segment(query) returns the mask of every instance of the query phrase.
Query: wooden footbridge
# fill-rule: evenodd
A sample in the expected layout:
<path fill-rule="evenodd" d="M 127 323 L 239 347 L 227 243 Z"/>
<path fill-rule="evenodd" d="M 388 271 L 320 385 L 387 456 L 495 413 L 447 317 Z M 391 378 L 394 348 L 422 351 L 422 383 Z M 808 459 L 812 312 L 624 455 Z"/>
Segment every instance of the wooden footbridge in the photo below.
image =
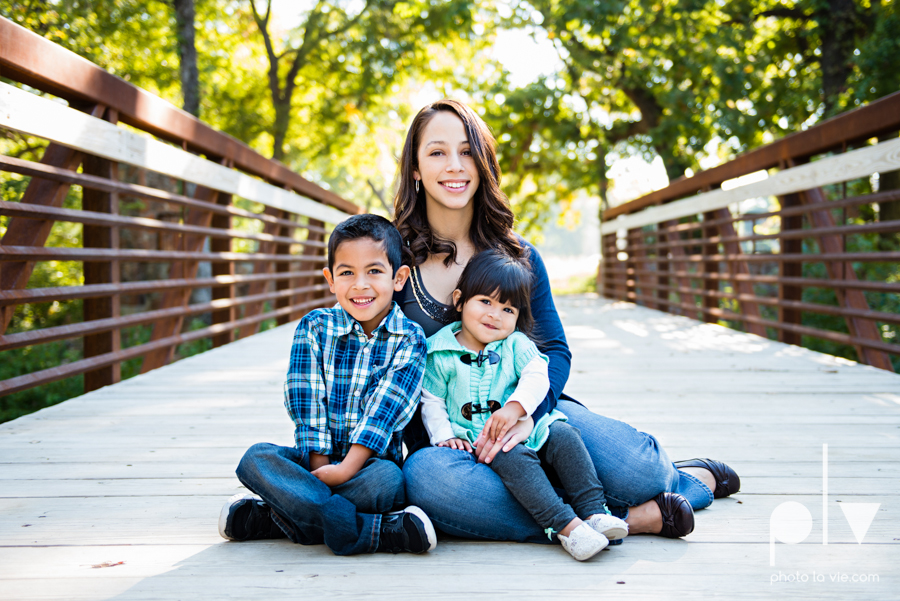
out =
<path fill-rule="evenodd" d="M 628 304 L 589 296 L 558 299 L 575 360 L 567 391 L 598 412 L 619 418 L 656 435 L 674 459 L 708 455 L 728 461 L 742 475 L 742 492 L 697 513 L 695 532 L 681 541 L 637 535 L 586 564 L 574 562 L 559 546 L 472 542 L 442 537 L 436 550 L 424 556 L 382 555 L 335 557 L 322 546 L 302 547 L 286 541 L 226 542 L 217 533 L 217 514 L 228 496 L 241 490 L 233 469 L 245 449 L 257 441 L 291 444 L 293 428 L 282 407 L 281 390 L 292 334 L 290 324 L 167 366 L 0 426 L 0 596 L 4 599 L 324 599 L 328 598 L 445 599 L 460 594 L 459 585 L 493 598 L 662 598 L 714 596 L 732 598 L 790 597 L 824 599 L 891 598 L 899 586 L 900 541 L 898 483 L 900 472 L 900 376 L 758 337 Z M 811 514 L 811 530 L 800 544 L 774 543 L 774 565 L 770 565 L 772 527 L 786 539 L 784 523 L 772 521 L 773 511 L 785 502 L 801 503 Z M 859 544 L 841 506 L 858 503 L 880 505 Z M 827 495 L 823 494 L 823 445 L 827 445 Z"/>
<path fill-rule="evenodd" d="M 869 306 L 900 294 L 897 277 L 864 275 L 896 272 L 899 190 L 854 194 L 859 183 L 900 168 L 900 93 L 761 148 L 605 214 L 598 296 L 557 298 L 575 360 L 566 391 L 594 410 L 656 435 L 673 459 L 711 457 L 729 462 L 742 477 L 742 492 L 698 513 L 695 532 L 681 541 L 637 535 L 585 565 L 574 562 L 559 547 L 441 539 L 437 550 L 424 556 L 383 555 L 337 558 L 322 547 L 303 547 L 284 541 L 227 543 L 216 533 L 219 508 L 240 487 L 233 470 L 246 447 L 261 441 L 291 444 L 292 426 L 282 407 L 281 391 L 294 321 L 316 306 L 333 303 L 319 277 L 328 230 L 358 207 L 96 66 L 0 18 L 0 73 L 9 83 L 0 82 L 0 128 L 47 144 L 39 162 L 0 155 L 0 178 L 22 194 L 0 203 L 0 362 L 19 349 L 77 339 L 84 352 L 76 360 L 0 381 L 0 396 L 82 376 L 86 394 L 0 426 L 0 599 L 356 598 L 444 598 L 460 595 L 527 598 L 675 597 L 884 599 L 897 595 L 900 556 L 900 376 L 894 375 L 898 313 Z M 10 328 L 20 306 L 83 302 L 83 321 L 37 329 Z M 32 282 L 34 267 L 52 261 L 73 261 L 83 266 L 83 285 Z M 804 350 L 818 339 L 852 348 L 860 363 Z M 213 350 L 178 361 L 187 344 L 206 340 Z M 80 245 L 56 234 L 65 223 L 80 227 Z M 121 370 L 137 363 L 141 375 L 122 381 Z"/>

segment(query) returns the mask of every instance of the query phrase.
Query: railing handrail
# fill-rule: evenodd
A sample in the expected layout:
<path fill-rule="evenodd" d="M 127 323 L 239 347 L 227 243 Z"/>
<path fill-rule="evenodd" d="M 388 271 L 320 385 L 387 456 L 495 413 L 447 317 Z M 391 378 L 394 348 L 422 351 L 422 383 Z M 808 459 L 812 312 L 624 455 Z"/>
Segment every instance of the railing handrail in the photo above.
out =
<path fill-rule="evenodd" d="M 897 157 L 900 152 L 900 138 L 862 148 L 783 170 L 772 176 L 762 180 L 726 190 L 718 189 L 683 198 L 658 206 L 645 207 L 611 219 L 605 219 L 601 226 L 601 234 L 607 234 L 622 229 L 626 230 L 719 209 L 744 200 L 761 197 L 780 196 L 826 185 L 868 176 L 881 171 L 890 171 L 897 168 Z"/>
<path fill-rule="evenodd" d="M 4 83 L 0 82 L 0 126 L 41 138 L 96 156 L 141 168 L 231 194 L 275 208 L 286 210 L 330 223 L 338 223 L 347 218 L 347 213 L 260 180 L 237 170 L 203 158 L 146 135 L 134 133 L 119 126 Z"/>
<path fill-rule="evenodd" d="M 352 214 L 360 212 L 358 206 L 307 180 L 277 161 L 265 157 L 231 136 L 218 131 L 168 102 L 106 71 L 80 56 L 0 16 L 0 75 L 17 81 L 72 102 L 99 103 L 117 111 L 119 120 L 162 139 L 179 144 L 186 149 L 232 162 L 235 168 L 288 188 L 304 196 Z"/>
<path fill-rule="evenodd" d="M 602 219 L 606 221 L 642 210 L 646 208 L 671 202 L 702 191 L 716 189 L 725 181 L 775 167 L 784 167 L 789 158 L 798 163 L 812 156 L 837 149 L 842 149 L 868 139 L 900 129 L 900 92 L 896 92 L 861 107 L 834 117 L 800 132 L 793 133 L 767 145 L 754 149 L 712 169 L 701 171 L 691 177 L 678 178 L 666 187 L 603 212 Z"/>

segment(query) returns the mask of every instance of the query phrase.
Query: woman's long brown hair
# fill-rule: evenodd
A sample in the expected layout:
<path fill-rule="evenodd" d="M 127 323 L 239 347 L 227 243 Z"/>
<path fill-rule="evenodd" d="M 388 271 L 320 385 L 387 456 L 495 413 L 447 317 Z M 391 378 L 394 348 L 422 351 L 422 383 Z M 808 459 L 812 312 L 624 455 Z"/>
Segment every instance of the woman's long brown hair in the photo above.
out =
<path fill-rule="evenodd" d="M 434 234 L 428 223 L 424 189 L 416 193 L 413 172 L 418 169 L 417 155 L 423 130 L 436 113 L 444 111 L 454 114 L 463 122 L 472 155 L 478 171 L 480 183 L 472 199 L 474 210 L 469 236 L 477 252 L 498 246 L 517 259 L 523 258 L 524 249 L 512 231 L 514 216 L 507 198 L 499 188 L 500 170 L 495 151 L 495 141 L 487 125 L 471 108 L 457 101 L 445 99 L 428 105 L 419 111 L 409 128 L 400 159 L 400 181 L 394 201 L 395 224 L 407 246 L 404 247 L 404 262 L 411 266 L 421 264 L 432 254 L 448 254 L 444 262 L 447 266 L 456 259 L 456 245 L 451 241 L 443 239 Z"/>

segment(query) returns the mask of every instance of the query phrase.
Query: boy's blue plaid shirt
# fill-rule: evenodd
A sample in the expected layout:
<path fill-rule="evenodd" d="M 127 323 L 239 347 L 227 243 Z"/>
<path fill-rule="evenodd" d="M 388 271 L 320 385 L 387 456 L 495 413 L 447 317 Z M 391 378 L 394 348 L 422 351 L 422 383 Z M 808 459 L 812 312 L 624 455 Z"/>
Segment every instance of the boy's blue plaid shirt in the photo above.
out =
<path fill-rule="evenodd" d="M 304 453 L 314 452 L 331 456 L 334 461 L 345 457 L 352 444 L 360 444 L 374 451 L 375 455 L 402 464 L 402 430 L 412 417 L 420 398 L 426 355 L 425 337 L 420 327 L 405 317 L 396 303 L 392 303 L 391 311 L 368 340 L 361 325 L 337 305 L 330 309 L 315 310 L 302 319 L 295 332 L 285 390 L 285 407 L 296 425 L 295 438 L 298 449 Z"/>

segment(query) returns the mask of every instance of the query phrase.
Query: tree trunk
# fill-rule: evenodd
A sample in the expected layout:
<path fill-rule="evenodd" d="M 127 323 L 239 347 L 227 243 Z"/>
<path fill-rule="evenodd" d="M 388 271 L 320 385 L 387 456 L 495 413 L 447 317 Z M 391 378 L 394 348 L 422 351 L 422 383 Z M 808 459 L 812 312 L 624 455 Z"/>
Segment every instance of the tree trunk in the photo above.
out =
<path fill-rule="evenodd" d="M 273 106 L 275 110 L 275 116 L 273 126 L 273 142 L 272 159 L 283 162 L 285 155 L 284 146 L 290 123 L 291 95 L 286 93 L 284 98 L 273 97 Z"/>
<path fill-rule="evenodd" d="M 199 76 L 197 64 L 197 55 L 195 43 L 195 15 L 194 0 L 173 0 L 176 20 L 179 57 L 180 61 L 180 73 L 183 95 L 183 110 L 199 118 L 199 105 L 200 101 L 199 84 Z"/>
<path fill-rule="evenodd" d="M 840 112 L 839 96 L 846 91 L 847 81 L 853 70 L 852 58 L 855 47 L 856 32 L 859 25 L 859 17 L 853 0 L 827 0 L 827 9 L 818 11 L 815 16 L 822 41 L 822 53 L 820 64 L 822 69 L 823 97 L 826 118 L 834 115 Z"/>

